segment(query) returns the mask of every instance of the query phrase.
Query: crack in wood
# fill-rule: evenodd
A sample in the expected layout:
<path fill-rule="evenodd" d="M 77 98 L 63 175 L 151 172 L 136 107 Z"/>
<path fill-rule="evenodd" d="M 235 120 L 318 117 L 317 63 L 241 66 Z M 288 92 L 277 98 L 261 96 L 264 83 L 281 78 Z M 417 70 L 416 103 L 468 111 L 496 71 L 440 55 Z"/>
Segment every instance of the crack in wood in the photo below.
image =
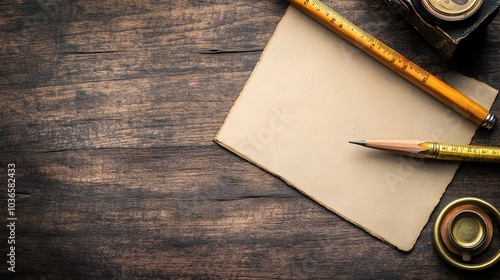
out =
<path fill-rule="evenodd" d="M 83 51 L 72 51 L 68 52 L 64 52 L 59 54 L 68 55 L 88 55 L 105 54 L 110 54 L 121 53 L 124 51 L 87 51 L 89 52 Z"/>
<path fill-rule="evenodd" d="M 226 50 L 210 49 L 212 50 L 207 50 L 196 52 L 199 54 L 230 54 L 247 53 L 262 52 L 263 50 L 264 49 L 259 49 L 241 50 Z"/>

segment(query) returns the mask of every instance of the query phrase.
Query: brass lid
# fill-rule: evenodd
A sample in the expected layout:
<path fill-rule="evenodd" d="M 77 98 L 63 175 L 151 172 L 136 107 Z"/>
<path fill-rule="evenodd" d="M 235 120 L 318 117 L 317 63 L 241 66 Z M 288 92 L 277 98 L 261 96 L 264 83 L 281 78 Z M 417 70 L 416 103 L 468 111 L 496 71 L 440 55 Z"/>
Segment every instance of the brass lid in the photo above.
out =
<path fill-rule="evenodd" d="M 429 14 L 438 19 L 444 21 L 460 21 L 469 18 L 475 14 L 481 7 L 483 3 L 483 0 L 421 0 L 423 6 Z"/>
<path fill-rule="evenodd" d="M 453 242 L 457 247 L 467 249 L 473 249 L 478 247 L 483 244 L 486 234 L 487 229 L 485 223 L 483 219 L 478 213 L 471 211 L 464 211 L 454 216 L 451 221 L 448 225 L 448 229 L 450 237 Z"/>

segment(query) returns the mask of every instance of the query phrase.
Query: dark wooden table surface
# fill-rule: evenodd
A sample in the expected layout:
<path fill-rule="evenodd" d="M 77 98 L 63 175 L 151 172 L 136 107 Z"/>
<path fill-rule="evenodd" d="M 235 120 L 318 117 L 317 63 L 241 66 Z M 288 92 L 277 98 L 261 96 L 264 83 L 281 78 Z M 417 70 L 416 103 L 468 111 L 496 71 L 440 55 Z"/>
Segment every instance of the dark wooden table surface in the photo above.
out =
<path fill-rule="evenodd" d="M 500 278 L 498 266 L 481 274 L 458 271 L 445 264 L 434 251 L 431 234 L 438 211 L 458 197 L 475 196 L 500 206 L 500 174 L 498 165 L 462 163 L 455 177 L 412 251 L 404 253 L 394 249 L 320 206 L 283 182 L 215 144 L 213 139 L 254 67 L 288 4 L 283 0 L 252 1 L 248 0 L 149 1 L 5 0 L 0 3 L 0 211 L 1 228 L 0 278 L 41 279 L 237 278 L 424 279 Z M 487 30 L 450 60 L 444 59 L 403 23 L 401 18 L 388 12 L 383 0 L 339 0 L 326 2 L 357 24 L 434 74 L 453 69 L 500 89 L 500 18 L 495 19 Z M 15 273 L 9 272 L 8 217 L 8 164 L 15 164 Z M 500 145 L 500 132 L 498 128 L 491 132 L 478 131 L 472 143 Z M 500 115 L 500 105 L 497 101 L 491 110 Z"/>

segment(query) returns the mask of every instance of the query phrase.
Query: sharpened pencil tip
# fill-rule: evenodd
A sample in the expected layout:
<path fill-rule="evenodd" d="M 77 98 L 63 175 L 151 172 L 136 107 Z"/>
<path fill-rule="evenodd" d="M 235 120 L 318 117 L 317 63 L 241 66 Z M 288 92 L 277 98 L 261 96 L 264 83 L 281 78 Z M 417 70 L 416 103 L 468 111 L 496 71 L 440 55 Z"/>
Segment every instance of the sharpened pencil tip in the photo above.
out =
<path fill-rule="evenodd" d="M 366 144 L 367 144 L 365 140 L 359 140 L 357 141 L 349 141 L 349 143 L 358 145 L 362 146 L 366 146 Z"/>

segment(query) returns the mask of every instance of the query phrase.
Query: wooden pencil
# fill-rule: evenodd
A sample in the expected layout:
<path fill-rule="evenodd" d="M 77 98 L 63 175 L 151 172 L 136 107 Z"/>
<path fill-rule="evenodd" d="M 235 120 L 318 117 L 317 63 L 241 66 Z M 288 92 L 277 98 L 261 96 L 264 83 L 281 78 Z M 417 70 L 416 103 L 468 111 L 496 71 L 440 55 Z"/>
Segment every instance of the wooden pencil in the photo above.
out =
<path fill-rule="evenodd" d="M 438 142 L 428 142 L 417 140 L 362 140 L 358 141 L 349 141 L 349 143 L 380 150 L 404 155 L 419 158 L 426 158 L 443 160 L 462 161 L 500 162 L 500 147 L 482 146 L 440 143 Z"/>

